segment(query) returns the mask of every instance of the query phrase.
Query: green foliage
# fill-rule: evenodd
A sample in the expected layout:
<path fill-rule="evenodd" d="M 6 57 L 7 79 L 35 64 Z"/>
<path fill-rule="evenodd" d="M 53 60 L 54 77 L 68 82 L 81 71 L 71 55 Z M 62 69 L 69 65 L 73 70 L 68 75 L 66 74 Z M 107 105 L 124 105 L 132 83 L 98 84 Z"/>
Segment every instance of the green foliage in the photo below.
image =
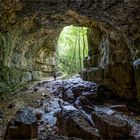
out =
<path fill-rule="evenodd" d="M 57 53 L 57 64 L 59 71 L 61 71 L 68 75 L 78 74 L 83 67 L 83 60 L 88 54 L 88 49 L 87 32 L 87 28 L 85 27 L 76 27 L 71 25 L 64 28 L 60 35 L 58 42 Z"/>

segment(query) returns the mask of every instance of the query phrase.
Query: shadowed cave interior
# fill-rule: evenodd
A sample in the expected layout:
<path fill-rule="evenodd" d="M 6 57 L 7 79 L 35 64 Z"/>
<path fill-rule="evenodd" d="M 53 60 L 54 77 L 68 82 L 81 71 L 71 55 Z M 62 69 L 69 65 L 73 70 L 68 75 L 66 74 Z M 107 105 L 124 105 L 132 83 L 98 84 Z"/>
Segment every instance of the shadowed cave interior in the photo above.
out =
<path fill-rule="evenodd" d="M 75 0 L 13 0 L 1 0 L 0 3 L 0 92 L 0 139 L 12 140 L 25 139 L 54 140 L 96 140 L 117 139 L 140 140 L 140 29 L 139 25 L 140 21 L 140 4 L 139 0 Z"/>

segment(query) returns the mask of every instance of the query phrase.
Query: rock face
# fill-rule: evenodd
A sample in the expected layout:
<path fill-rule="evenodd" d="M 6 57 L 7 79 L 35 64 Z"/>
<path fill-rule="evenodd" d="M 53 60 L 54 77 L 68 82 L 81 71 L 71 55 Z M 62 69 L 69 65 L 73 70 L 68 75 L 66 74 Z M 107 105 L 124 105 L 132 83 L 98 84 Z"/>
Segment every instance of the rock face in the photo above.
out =
<path fill-rule="evenodd" d="M 38 127 L 37 120 L 34 113 L 33 112 L 30 108 L 25 107 L 20 109 L 19 109 L 14 117 L 8 124 L 7 129 L 5 135 L 5 139 L 9 140 L 12 139 L 33 139 L 38 137 Z"/>
<path fill-rule="evenodd" d="M 135 93 L 134 91 L 135 87 L 134 83 L 135 83 L 134 75 L 133 66 L 130 62 L 132 61 L 131 51 L 128 47 L 127 41 L 122 37 L 124 36 L 119 36 L 119 34 L 117 34 L 117 31 L 110 29 L 110 31 L 105 36 L 102 34 L 101 27 L 98 28 L 100 29 L 94 29 L 90 31 L 89 42 L 90 43 L 89 48 L 89 57 L 86 62 L 85 60 L 85 69 L 81 72 L 81 76 L 82 76 L 84 80 L 94 81 L 103 85 L 107 87 L 113 91 L 115 95 L 128 99 L 132 99 L 135 98 Z M 86 65 L 89 64 L 91 65 Z"/>
<path fill-rule="evenodd" d="M 93 121 L 94 122 L 96 127 L 98 128 L 100 133 L 103 138 L 111 139 L 124 138 L 128 138 L 131 131 L 131 127 L 123 117 L 117 114 L 110 114 L 110 112 L 108 112 L 108 114 L 102 111 L 96 111 L 92 113 L 92 117 Z"/>
<path fill-rule="evenodd" d="M 84 26 L 89 27 L 88 40 L 89 38 L 89 57 L 85 61 L 85 68 L 89 68 L 82 72 L 82 79 L 96 81 L 102 83 L 107 87 L 111 86 L 115 94 L 121 97 L 129 99 L 135 98 L 135 92 L 134 92 L 136 85 L 133 83 L 137 83 L 134 78 L 134 73 L 132 63 L 132 61 L 140 57 L 140 51 L 139 47 L 140 39 L 140 30 L 139 26 L 140 20 L 140 4 L 139 0 L 100 0 L 101 1 L 93 0 L 59 0 L 55 1 L 49 0 L 35 0 L 31 1 L 25 0 L 17 0 L 13 1 L 3 0 L 0 4 L 1 11 L 0 40 L 1 47 L 0 48 L 0 86 L 1 92 L 8 90 L 22 83 L 25 83 L 32 80 L 38 80 L 45 76 L 51 75 L 54 70 L 55 64 L 55 53 L 57 40 L 61 31 L 64 26 L 69 25 Z M 138 94 L 137 98 L 139 98 Z"/>
<path fill-rule="evenodd" d="M 70 111 L 63 110 L 63 111 L 57 114 L 57 125 L 59 129 L 60 133 L 61 134 L 65 136 L 72 137 L 76 137 L 84 139 L 91 139 L 95 140 L 97 139 L 101 139 L 99 133 L 97 129 L 92 127 L 87 120 L 88 120 L 85 115 L 81 112 L 80 112 L 77 110 L 68 110 Z"/>

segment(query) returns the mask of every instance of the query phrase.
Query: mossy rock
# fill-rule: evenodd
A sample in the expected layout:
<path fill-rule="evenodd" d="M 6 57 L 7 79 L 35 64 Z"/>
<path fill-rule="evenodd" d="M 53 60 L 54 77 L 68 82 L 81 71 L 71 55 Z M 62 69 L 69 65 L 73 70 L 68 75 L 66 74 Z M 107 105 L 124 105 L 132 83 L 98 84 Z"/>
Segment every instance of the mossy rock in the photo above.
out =
<path fill-rule="evenodd" d="M 42 72 L 40 71 L 33 71 L 32 74 L 32 80 L 37 81 L 42 79 Z"/>
<path fill-rule="evenodd" d="M 27 82 L 32 80 L 32 74 L 31 73 L 27 71 L 27 72 L 22 71 L 21 74 L 21 82 L 24 82 L 22 83 Z"/>
<path fill-rule="evenodd" d="M 21 75 L 21 70 L 12 68 L 9 70 L 9 77 L 11 80 L 10 81 L 17 83 L 21 82 L 20 81 Z"/>

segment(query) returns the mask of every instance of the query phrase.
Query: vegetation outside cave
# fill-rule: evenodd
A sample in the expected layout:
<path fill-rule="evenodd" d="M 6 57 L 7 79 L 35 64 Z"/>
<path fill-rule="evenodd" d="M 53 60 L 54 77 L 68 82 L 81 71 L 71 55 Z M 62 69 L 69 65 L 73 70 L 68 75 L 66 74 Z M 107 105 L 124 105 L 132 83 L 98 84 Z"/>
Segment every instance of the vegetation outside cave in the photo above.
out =
<path fill-rule="evenodd" d="M 56 65 L 57 72 L 65 77 L 70 77 L 74 75 L 79 73 L 83 67 L 83 63 L 84 59 L 86 59 L 88 55 L 88 43 L 87 34 L 88 28 L 86 27 L 78 27 L 71 25 L 72 26 L 68 26 L 64 27 L 59 37 L 56 56 L 57 63 L 57 67 Z"/>

